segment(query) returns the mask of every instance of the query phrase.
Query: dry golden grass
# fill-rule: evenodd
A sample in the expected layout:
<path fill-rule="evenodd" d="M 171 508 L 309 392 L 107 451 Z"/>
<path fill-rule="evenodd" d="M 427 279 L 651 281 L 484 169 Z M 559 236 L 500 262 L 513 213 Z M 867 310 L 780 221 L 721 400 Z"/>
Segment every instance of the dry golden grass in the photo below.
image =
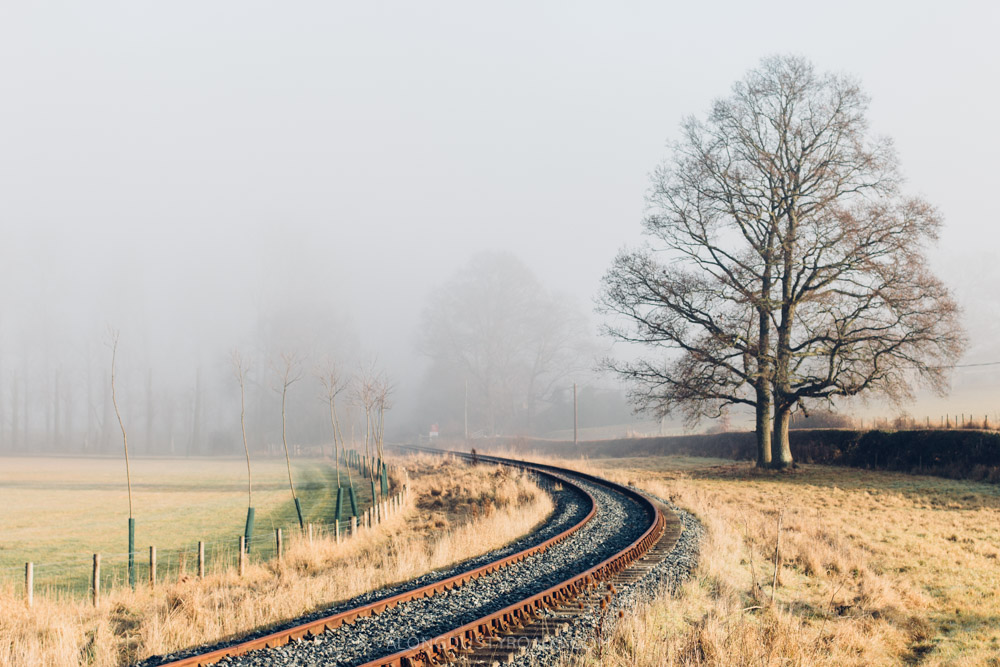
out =
<path fill-rule="evenodd" d="M 311 546 L 305 538 L 292 539 L 281 561 L 250 565 L 243 579 L 231 571 L 208 574 L 204 580 L 188 580 L 152 589 L 141 586 L 134 592 L 124 588 L 105 594 L 98 609 L 82 602 L 55 601 L 38 598 L 29 610 L 9 585 L 0 597 L 0 665 L 121 665 L 214 639 L 234 637 L 424 573 L 507 544 L 542 521 L 552 512 L 552 502 L 526 475 L 492 466 L 469 466 L 459 461 L 417 456 L 401 462 L 409 471 L 412 491 L 404 511 L 379 526 L 339 545 L 330 539 L 316 539 Z M 435 514 L 429 516 L 426 507 L 432 506 Z M 480 507 L 473 519 L 472 506 Z"/>
<path fill-rule="evenodd" d="M 627 615 L 602 649 L 595 648 L 585 662 L 604 665 L 951 665 L 1000 665 L 1000 598 L 997 587 L 1000 564 L 1000 486 L 928 477 L 808 465 L 787 473 L 759 472 L 745 463 L 659 457 L 561 462 L 566 465 L 634 484 L 694 512 L 708 529 L 697 574 L 672 597 L 665 595 Z M 777 583 L 771 604 L 775 544 L 779 514 L 782 520 Z"/>

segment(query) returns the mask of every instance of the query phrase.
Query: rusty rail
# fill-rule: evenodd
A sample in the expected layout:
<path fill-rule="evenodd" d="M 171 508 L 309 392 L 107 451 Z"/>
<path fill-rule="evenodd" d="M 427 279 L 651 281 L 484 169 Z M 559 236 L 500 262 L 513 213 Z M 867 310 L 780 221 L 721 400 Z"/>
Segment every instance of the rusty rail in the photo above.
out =
<path fill-rule="evenodd" d="M 371 616 L 410 600 L 429 597 L 463 585 L 469 581 L 490 573 L 544 551 L 567 538 L 588 523 L 596 515 L 596 503 L 592 495 L 583 488 L 555 473 L 562 469 L 543 470 L 531 464 L 492 457 L 480 457 L 480 459 L 531 470 L 561 484 L 571 486 L 589 502 L 590 509 L 583 519 L 566 530 L 534 546 L 476 568 L 418 588 L 391 596 L 362 606 L 353 608 L 256 638 L 162 664 L 161 667 L 182 667 L 198 665 L 211 665 L 227 657 L 240 655 L 256 650 L 281 646 L 308 635 L 314 636 L 330 629 L 334 629 L 363 617 Z M 461 453 L 432 450 L 438 453 L 445 453 L 466 457 Z M 400 665 L 396 663 L 371 663 Z"/>
<path fill-rule="evenodd" d="M 664 532 L 666 521 L 662 513 L 649 499 L 627 487 L 585 473 L 565 471 L 611 488 L 640 502 L 653 515 L 653 522 L 643 534 L 624 550 L 582 573 L 535 595 L 422 643 L 418 646 L 364 664 L 360 667 L 412 667 L 441 664 L 455 658 L 459 652 L 490 636 L 504 633 L 509 627 L 537 614 L 541 608 L 558 606 L 573 599 L 583 592 L 627 567 L 652 547 Z M 562 470 L 553 465 L 516 463 L 539 471 Z M 514 463 L 505 459 L 480 455 L 480 460 Z"/>

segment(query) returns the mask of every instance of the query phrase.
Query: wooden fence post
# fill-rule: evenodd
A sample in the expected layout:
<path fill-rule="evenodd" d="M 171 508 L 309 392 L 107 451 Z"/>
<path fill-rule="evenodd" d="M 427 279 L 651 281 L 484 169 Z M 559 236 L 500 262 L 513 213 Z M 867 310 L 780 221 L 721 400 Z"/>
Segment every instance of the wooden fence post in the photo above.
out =
<path fill-rule="evenodd" d="M 308 536 L 309 544 L 312 545 L 313 543 L 313 524 L 309 522 L 308 527 Z"/>
<path fill-rule="evenodd" d="M 33 562 L 27 562 L 25 568 L 25 591 L 27 606 L 30 608 L 33 604 Z"/>
<path fill-rule="evenodd" d="M 358 527 L 358 517 L 352 516 L 350 520 L 350 536 L 352 538 L 356 535 Z"/>
<path fill-rule="evenodd" d="M 280 560 L 282 557 L 282 529 L 278 527 L 275 531 L 276 546 L 277 558 Z"/>
<path fill-rule="evenodd" d="M 100 599 L 100 555 L 94 553 L 93 560 L 92 584 L 93 602 L 94 607 L 98 606 Z"/>
<path fill-rule="evenodd" d="M 335 539 L 336 544 L 340 544 L 341 540 L 340 521 L 336 520 L 334 523 L 334 527 Z"/>
<path fill-rule="evenodd" d="M 239 549 L 238 572 L 239 577 L 243 577 L 245 570 L 245 555 L 246 538 L 242 534 L 239 538 Z"/>
<path fill-rule="evenodd" d="M 156 547 L 151 545 L 149 548 L 149 564 L 150 562 L 149 575 L 150 587 L 154 588 L 156 584 Z"/>
<path fill-rule="evenodd" d="M 204 542 L 199 540 L 198 545 L 198 578 L 203 578 L 205 570 L 205 555 Z"/>

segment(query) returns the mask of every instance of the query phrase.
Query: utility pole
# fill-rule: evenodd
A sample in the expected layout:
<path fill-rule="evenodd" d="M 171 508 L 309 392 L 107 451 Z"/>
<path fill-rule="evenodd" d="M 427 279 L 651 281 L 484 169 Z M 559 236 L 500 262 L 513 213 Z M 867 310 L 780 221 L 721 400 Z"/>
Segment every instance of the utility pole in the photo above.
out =
<path fill-rule="evenodd" d="M 574 444 L 578 444 L 578 414 L 577 391 L 577 385 L 575 382 L 573 385 L 573 394 L 574 416 Z"/>
<path fill-rule="evenodd" d="M 469 437 L 468 432 L 468 381 L 466 377 L 465 382 L 465 387 L 464 410 L 464 436 L 466 443 Z"/>

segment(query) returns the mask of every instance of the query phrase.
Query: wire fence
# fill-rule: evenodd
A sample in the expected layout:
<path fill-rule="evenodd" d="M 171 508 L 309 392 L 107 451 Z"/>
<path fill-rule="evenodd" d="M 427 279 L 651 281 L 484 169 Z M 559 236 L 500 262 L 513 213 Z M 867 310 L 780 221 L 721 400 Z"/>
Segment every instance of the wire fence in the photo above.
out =
<path fill-rule="evenodd" d="M 132 555 L 132 573 L 136 586 L 160 585 L 184 581 L 192 578 L 240 570 L 241 543 L 244 543 L 243 564 L 247 566 L 270 562 L 278 556 L 278 535 L 280 530 L 283 551 L 300 540 L 348 539 L 359 530 L 375 525 L 402 507 L 407 489 L 396 469 L 349 451 L 345 462 L 365 476 L 356 495 L 358 505 L 356 516 L 345 492 L 341 519 L 323 520 L 335 516 L 337 489 L 324 494 L 325 504 L 311 509 L 301 529 L 297 520 L 276 525 L 270 520 L 266 526 L 257 526 L 249 540 L 239 533 L 228 536 L 213 535 L 210 539 L 166 545 L 137 546 Z M 40 596 L 53 601 L 67 600 L 76 601 L 94 596 L 94 573 L 98 574 L 96 589 L 102 593 L 130 586 L 129 552 L 121 551 L 96 554 L 77 552 L 64 557 L 0 568 L 0 582 L 8 593 L 30 600 Z M 372 490 L 368 474 L 380 468 L 381 472 Z M 396 484 L 390 485 L 390 472 Z"/>

